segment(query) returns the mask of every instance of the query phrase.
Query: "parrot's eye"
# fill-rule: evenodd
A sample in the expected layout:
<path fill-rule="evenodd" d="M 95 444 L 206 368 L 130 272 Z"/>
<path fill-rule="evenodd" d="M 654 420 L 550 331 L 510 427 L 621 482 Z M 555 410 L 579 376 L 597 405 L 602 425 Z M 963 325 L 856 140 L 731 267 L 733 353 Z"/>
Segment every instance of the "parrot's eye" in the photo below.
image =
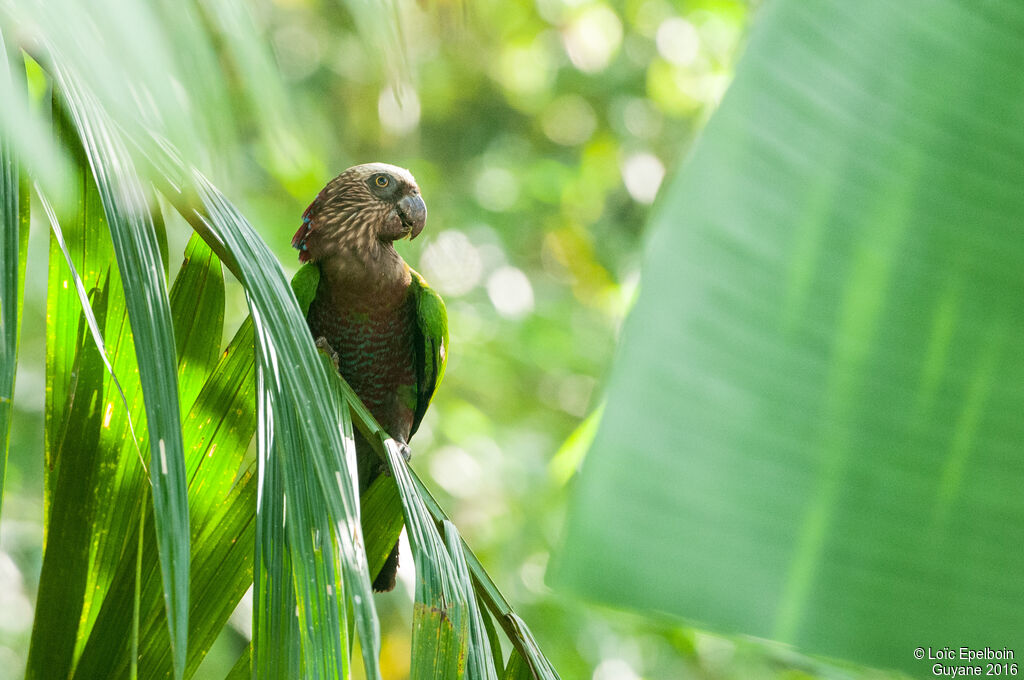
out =
<path fill-rule="evenodd" d="M 389 178 L 385 175 L 379 175 L 374 179 L 376 186 L 383 188 L 388 186 L 390 182 Z"/>

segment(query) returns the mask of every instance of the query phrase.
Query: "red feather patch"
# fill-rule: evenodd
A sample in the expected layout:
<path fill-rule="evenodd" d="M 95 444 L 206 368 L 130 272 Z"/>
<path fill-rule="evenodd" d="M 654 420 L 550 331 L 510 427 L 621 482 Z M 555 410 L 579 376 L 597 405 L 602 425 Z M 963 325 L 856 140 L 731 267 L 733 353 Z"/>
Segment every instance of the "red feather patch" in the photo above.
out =
<path fill-rule="evenodd" d="M 294 235 L 291 243 L 292 247 L 300 251 L 299 256 L 299 260 L 302 264 L 311 259 L 305 242 L 308 235 L 311 230 L 309 224 L 304 222 L 303 224 Z"/>
<path fill-rule="evenodd" d="M 322 190 L 315 200 L 307 208 L 303 214 L 303 222 L 293 237 L 291 243 L 292 247 L 300 251 L 299 258 L 300 263 L 306 263 L 311 257 L 306 242 L 310 234 L 313 230 L 312 215 L 313 210 L 324 193 Z"/>

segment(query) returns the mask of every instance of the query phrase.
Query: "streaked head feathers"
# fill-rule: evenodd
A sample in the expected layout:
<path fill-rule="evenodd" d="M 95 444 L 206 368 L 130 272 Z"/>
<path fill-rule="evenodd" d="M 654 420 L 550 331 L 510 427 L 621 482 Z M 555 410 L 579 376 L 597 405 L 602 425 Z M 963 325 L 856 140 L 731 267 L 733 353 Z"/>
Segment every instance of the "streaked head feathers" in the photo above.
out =
<path fill-rule="evenodd" d="M 327 184 L 303 214 L 303 222 L 293 238 L 292 245 L 300 251 L 300 262 L 321 260 L 346 249 L 369 250 L 405 237 L 415 238 L 423 228 L 426 218 L 426 208 L 415 180 L 408 170 L 384 163 L 371 163 L 350 167 Z"/>

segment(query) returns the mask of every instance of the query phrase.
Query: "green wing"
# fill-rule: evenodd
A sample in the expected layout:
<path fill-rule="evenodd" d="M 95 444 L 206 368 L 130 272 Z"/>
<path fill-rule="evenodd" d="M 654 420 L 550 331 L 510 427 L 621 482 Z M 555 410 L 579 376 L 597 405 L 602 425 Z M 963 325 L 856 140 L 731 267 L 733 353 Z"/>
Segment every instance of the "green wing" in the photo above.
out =
<path fill-rule="evenodd" d="M 303 312 L 303 316 L 307 314 L 310 306 L 316 294 L 320 277 L 320 271 L 319 266 L 313 263 L 305 263 L 295 274 L 291 282 L 291 287 L 299 305 Z"/>
<path fill-rule="evenodd" d="M 426 282 L 418 272 L 411 270 L 413 293 L 416 299 L 417 309 L 416 355 L 417 363 L 416 407 L 410 436 L 415 433 L 444 374 L 448 351 L 449 340 L 446 309 L 443 300 Z"/>

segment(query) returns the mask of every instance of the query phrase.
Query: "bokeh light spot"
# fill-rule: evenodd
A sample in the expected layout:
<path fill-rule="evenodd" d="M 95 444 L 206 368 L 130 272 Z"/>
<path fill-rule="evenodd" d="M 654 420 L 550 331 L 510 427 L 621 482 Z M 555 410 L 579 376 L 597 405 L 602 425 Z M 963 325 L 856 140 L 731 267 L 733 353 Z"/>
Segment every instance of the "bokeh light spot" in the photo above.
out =
<path fill-rule="evenodd" d="M 563 44 L 571 61 L 579 70 L 589 73 L 595 73 L 604 69 L 621 44 L 623 32 L 621 21 L 611 9 L 604 5 L 593 5 L 581 13 L 563 30 Z"/>
<path fill-rule="evenodd" d="M 649 152 L 640 152 L 629 156 L 622 165 L 622 178 L 628 192 L 638 203 L 651 204 L 654 200 L 665 174 L 665 167 L 658 158 Z"/>
<path fill-rule="evenodd" d="M 456 446 L 445 446 L 435 452 L 430 458 L 430 469 L 432 477 L 451 495 L 461 498 L 470 497 L 477 491 L 481 483 L 482 471 L 480 464 L 465 450 Z"/>
<path fill-rule="evenodd" d="M 309 76 L 320 66 L 322 59 L 322 44 L 319 35 L 298 24 L 286 24 L 276 29 L 273 34 L 273 42 L 275 54 L 282 70 L 291 80 L 300 80 Z"/>
<path fill-rule="evenodd" d="M 546 136 L 557 144 L 568 146 L 575 146 L 586 142 L 593 134 L 597 126 L 597 117 L 591 105 L 583 98 L 577 95 L 571 94 L 556 99 L 543 113 L 541 125 Z"/>
<path fill-rule="evenodd" d="M 604 660 L 596 667 L 592 676 L 592 680 L 640 680 L 640 677 L 625 660 L 618 658 L 610 658 Z"/>
<path fill-rule="evenodd" d="M 532 286 L 526 275 L 520 269 L 510 266 L 500 267 L 488 278 L 487 287 L 488 294 L 495 308 L 501 316 L 514 320 L 523 318 L 533 310 L 534 304 L 534 298 Z"/>
<path fill-rule="evenodd" d="M 554 78 L 552 59 L 544 40 L 539 38 L 527 45 L 512 45 L 505 48 L 498 60 L 496 78 L 507 91 L 520 96 L 536 95 L 545 91 L 552 85 Z"/>
<path fill-rule="evenodd" d="M 622 113 L 625 126 L 629 133 L 640 138 L 650 138 L 655 137 L 661 132 L 663 125 L 662 116 L 651 104 L 648 100 L 640 98 L 632 98 L 625 106 Z"/>
<path fill-rule="evenodd" d="M 25 592 L 24 585 L 24 580 L 20 571 L 12 558 L 5 552 L 0 552 L 0 598 L 0 630 L 9 633 L 25 630 L 32 622 L 32 605 Z"/>
<path fill-rule="evenodd" d="M 549 555 L 546 551 L 529 556 L 523 563 L 519 571 L 520 577 L 523 583 L 531 592 L 538 593 L 545 593 L 549 591 L 544 582 L 544 578 L 549 560 Z"/>
<path fill-rule="evenodd" d="M 419 99 L 414 88 L 400 85 L 396 87 L 389 85 L 382 90 L 378 100 L 378 113 L 382 127 L 388 132 L 398 135 L 406 134 L 416 128 L 420 120 L 421 108 Z"/>
<path fill-rule="evenodd" d="M 476 199 L 482 207 L 495 212 L 505 212 L 514 206 L 519 196 L 519 181 L 510 171 L 499 167 L 488 167 L 479 174 L 474 186 Z"/>
<path fill-rule="evenodd" d="M 668 61 L 679 66 L 688 66 L 694 63 L 699 53 L 700 41 L 697 30 L 691 23 L 680 17 L 673 17 L 666 20 L 659 26 L 656 36 L 656 42 L 659 53 Z"/>
<path fill-rule="evenodd" d="M 655 38 L 658 29 L 667 18 L 675 15 L 675 11 L 670 3 L 665 0 L 645 0 L 636 9 L 633 18 L 633 24 L 637 32 L 649 38 Z"/>
<path fill-rule="evenodd" d="M 479 283 L 483 272 L 483 264 L 478 250 L 463 232 L 456 230 L 446 230 L 438 234 L 426 247 L 421 257 L 421 268 L 426 279 L 443 295 L 459 296 L 469 292 Z"/>

